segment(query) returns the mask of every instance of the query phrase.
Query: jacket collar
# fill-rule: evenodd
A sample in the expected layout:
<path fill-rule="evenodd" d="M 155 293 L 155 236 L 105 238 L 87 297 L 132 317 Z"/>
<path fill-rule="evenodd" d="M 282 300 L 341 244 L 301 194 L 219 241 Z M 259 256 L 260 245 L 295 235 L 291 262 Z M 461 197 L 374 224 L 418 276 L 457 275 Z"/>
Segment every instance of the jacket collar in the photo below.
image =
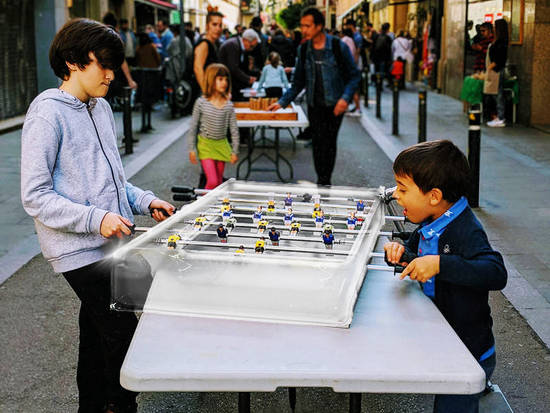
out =
<path fill-rule="evenodd" d="M 468 207 L 468 203 L 465 197 L 463 196 L 438 218 L 435 220 L 422 226 L 422 227 L 419 231 L 425 239 L 430 239 L 436 236 L 441 235 L 442 231 Z"/>

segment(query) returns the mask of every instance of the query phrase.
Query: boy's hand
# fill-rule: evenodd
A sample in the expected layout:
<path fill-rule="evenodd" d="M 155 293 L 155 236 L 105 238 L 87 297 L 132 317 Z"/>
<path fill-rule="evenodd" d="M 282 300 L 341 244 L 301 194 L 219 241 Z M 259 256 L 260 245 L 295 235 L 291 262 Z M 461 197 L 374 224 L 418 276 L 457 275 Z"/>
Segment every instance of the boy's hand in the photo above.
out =
<path fill-rule="evenodd" d="M 130 236 L 132 233 L 130 229 L 133 225 L 131 221 L 126 218 L 112 212 L 108 212 L 104 217 L 101 223 L 100 228 L 100 232 L 103 237 L 108 238 L 115 236 L 121 239 L 125 235 Z"/>
<path fill-rule="evenodd" d="M 238 160 L 238 156 L 236 154 L 232 153 L 230 158 L 230 162 L 231 164 L 235 164 Z"/>
<path fill-rule="evenodd" d="M 405 251 L 405 247 L 401 244 L 397 242 L 389 242 L 384 245 L 384 250 L 386 254 L 387 260 L 391 263 L 395 265 L 399 264 L 405 266 L 408 264 L 400 262 L 402 256 Z"/>
<path fill-rule="evenodd" d="M 400 277 L 401 280 L 408 275 L 409 275 L 412 280 L 416 280 L 421 282 L 425 282 L 440 272 L 440 255 L 426 255 L 415 259 L 407 266 L 401 274 Z"/>
<path fill-rule="evenodd" d="M 174 214 L 175 208 L 172 204 L 165 201 L 159 199 L 155 199 L 150 203 L 149 208 L 152 212 L 151 216 L 158 222 L 160 222 L 168 218 L 159 210 L 163 209 L 170 215 Z"/>
<path fill-rule="evenodd" d="M 196 164 L 198 163 L 196 153 L 195 151 L 190 151 L 189 154 L 189 159 L 192 164 Z"/>

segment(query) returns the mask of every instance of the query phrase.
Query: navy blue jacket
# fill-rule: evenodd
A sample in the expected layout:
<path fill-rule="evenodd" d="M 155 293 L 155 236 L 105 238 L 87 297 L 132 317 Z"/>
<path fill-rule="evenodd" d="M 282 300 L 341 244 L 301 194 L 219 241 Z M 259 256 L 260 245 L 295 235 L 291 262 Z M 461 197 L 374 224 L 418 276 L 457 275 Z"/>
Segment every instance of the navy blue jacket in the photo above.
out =
<path fill-rule="evenodd" d="M 488 302 L 488 291 L 493 290 L 500 290 L 505 287 L 507 280 L 507 274 L 501 254 L 492 249 L 482 226 L 473 213 L 469 206 L 461 214 L 450 223 L 439 239 L 438 252 L 440 256 L 440 273 L 435 276 L 435 304 L 466 346 L 477 360 L 494 344 L 494 337 L 492 331 L 492 321 L 490 309 Z M 409 252 L 417 253 L 420 234 L 417 229 L 412 234 L 405 246 Z"/>

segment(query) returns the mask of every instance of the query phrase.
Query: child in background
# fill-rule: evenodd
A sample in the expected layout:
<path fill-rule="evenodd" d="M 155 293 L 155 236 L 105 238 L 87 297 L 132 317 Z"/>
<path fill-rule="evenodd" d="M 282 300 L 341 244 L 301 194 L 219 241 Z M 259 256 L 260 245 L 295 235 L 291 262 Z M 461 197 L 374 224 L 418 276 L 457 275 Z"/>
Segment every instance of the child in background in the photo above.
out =
<path fill-rule="evenodd" d="M 197 153 L 207 180 L 205 188 L 212 189 L 223 183 L 223 174 L 226 162 L 236 163 L 238 159 L 239 136 L 233 104 L 229 99 L 230 83 L 230 74 L 228 68 L 222 64 L 212 64 L 207 67 L 205 75 L 204 94 L 195 101 L 189 133 L 189 159 L 193 164 L 197 164 Z M 228 130 L 230 128 L 232 145 L 230 146 L 226 136 Z"/>
<path fill-rule="evenodd" d="M 257 91 L 260 91 L 265 85 L 266 97 L 271 98 L 281 98 L 283 91 L 283 87 L 288 90 L 289 86 L 286 74 L 283 67 L 280 63 L 280 55 L 276 52 L 271 52 L 268 56 L 269 64 L 265 65 L 258 83 Z"/>
<path fill-rule="evenodd" d="M 137 324 L 136 316 L 130 312 L 120 313 L 110 310 L 112 260 L 106 257 L 119 244 L 112 241 L 130 235 L 135 214 L 151 214 L 156 221 L 165 220 L 162 210 L 171 215 L 175 211 L 172 205 L 157 198 L 152 192 L 139 189 L 126 180 L 117 145 L 116 127 L 112 111 L 104 98 L 116 71 L 124 61 L 124 46 L 118 34 L 111 28 L 92 20 L 76 18 L 66 23 L 56 35 L 49 50 L 50 64 L 56 76 L 62 80 L 60 87 L 46 90 L 34 99 L 27 112 L 21 139 L 21 197 L 25 211 L 33 218 L 43 255 L 53 267 L 54 271 L 62 274 L 81 301 L 79 319 L 80 337 L 77 374 L 79 412 L 137 413 L 136 394 L 120 386 L 120 369 Z"/>
<path fill-rule="evenodd" d="M 401 275 L 401 279 L 408 275 L 412 280 L 420 281 L 425 294 L 430 297 L 485 372 L 488 381 L 496 365 L 495 345 L 488 299 L 489 291 L 504 289 L 507 279 L 507 273 L 501 255 L 492 249 L 483 228 L 471 210 L 465 197 L 469 187 L 469 166 L 463 153 L 451 141 L 441 140 L 417 144 L 401 152 L 396 159 L 393 166 L 397 187 L 393 196 L 404 209 L 404 214 L 410 221 L 419 225 L 405 245 L 395 242 L 387 243 L 384 247 L 389 262 L 407 266 Z M 434 409 L 436 413 L 451 412 L 478 412 L 479 395 L 436 395 Z M 405 251 L 419 256 L 409 263 L 401 262 L 401 257 Z"/>

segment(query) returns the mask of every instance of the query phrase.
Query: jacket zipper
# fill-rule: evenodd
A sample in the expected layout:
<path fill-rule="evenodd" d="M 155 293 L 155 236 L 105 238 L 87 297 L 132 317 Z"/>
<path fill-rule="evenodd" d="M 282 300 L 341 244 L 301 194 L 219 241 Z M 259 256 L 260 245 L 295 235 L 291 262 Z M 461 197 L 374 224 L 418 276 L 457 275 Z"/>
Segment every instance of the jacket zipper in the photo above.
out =
<path fill-rule="evenodd" d="M 87 110 L 95 130 L 102 152 L 104 155 L 106 159 L 110 169 L 117 195 L 117 203 L 119 210 L 120 215 L 122 215 L 122 213 L 120 205 L 120 198 L 119 189 L 117 185 L 113 169 L 111 164 L 107 156 L 102 144 L 97 128 L 89 107 L 88 105 Z"/>

